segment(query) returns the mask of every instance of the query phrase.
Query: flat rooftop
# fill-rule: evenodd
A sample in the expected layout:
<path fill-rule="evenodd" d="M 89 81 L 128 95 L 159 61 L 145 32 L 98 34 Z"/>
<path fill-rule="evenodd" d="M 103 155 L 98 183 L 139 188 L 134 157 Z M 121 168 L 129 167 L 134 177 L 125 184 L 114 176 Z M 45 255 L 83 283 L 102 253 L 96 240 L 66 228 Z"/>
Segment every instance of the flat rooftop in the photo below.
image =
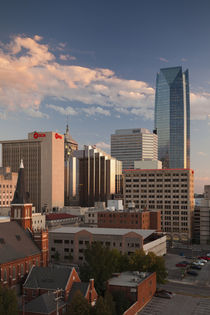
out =
<path fill-rule="evenodd" d="M 51 233 L 57 233 L 74 234 L 82 231 L 86 231 L 92 234 L 99 235 L 117 235 L 122 236 L 132 232 L 137 234 L 141 236 L 144 239 L 156 232 L 156 230 L 152 230 L 136 229 L 126 229 L 106 228 L 95 228 L 73 227 L 63 227 L 55 229 L 54 229 L 48 232 Z"/>
<path fill-rule="evenodd" d="M 126 271 L 128 272 L 124 272 L 119 275 L 115 276 L 109 280 L 108 281 L 109 285 L 123 286 L 130 287 L 136 287 L 138 286 L 140 282 L 144 281 L 151 273 L 145 272 L 140 272 L 136 271 L 130 272 L 132 271 Z"/>

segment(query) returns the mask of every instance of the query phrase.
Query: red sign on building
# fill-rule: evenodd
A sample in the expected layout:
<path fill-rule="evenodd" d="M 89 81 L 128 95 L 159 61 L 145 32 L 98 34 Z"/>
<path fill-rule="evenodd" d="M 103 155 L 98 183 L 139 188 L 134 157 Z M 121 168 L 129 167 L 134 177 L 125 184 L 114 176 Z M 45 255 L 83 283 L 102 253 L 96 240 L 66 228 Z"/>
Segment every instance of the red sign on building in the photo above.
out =
<path fill-rule="evenodd" d="M 36 139 L 40 137 L 46 137 L 46 134 L 44 133 L 39 133 L 35 132 L 33 136 L 35 140 Z"/>
<path fill-rule="evenodd" d="M 62 139 L 62 136 L 57 133 L 55 135 L 56 140 L 57 139 Z"/>

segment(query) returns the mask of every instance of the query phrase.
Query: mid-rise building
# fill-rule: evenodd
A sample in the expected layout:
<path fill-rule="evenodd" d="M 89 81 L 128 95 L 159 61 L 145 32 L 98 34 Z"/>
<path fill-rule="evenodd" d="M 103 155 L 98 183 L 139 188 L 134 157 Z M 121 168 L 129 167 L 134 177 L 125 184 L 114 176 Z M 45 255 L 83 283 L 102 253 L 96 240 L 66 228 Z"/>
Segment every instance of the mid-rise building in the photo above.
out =
<path fill-rule="evenodd" d="M 94 146 L 84 146 L 83 150 L 74 151 L 74 158 L 76 158 L 75 162 L 76 172 L 75 170 L 71 172 L 71 176 L 75 176 L 75 180 L 74 182 L 76 187 L 74 193 L 75 195 L 70 197 L 73 201 L 73 196 L 76 201 L 79 195 L 79 202 L 80 206 L 86 207 L 86 206 L 90 207 L 94 206 L 94 203 L 99 201 L 101 202 L 105 202 L 109 199 L 111 199 L 112 195 L 118 194 L 122 192 L 122 166 L 121 162 L 117 160 L 108 154 Z M 73 183 L 73 178 L 71 182 Z"/>
<path fill-rule="evenodd" d="M 128 170 L 124 172 L 124 206 L 128 207 L 129 203 L 134 202 L 136 209 L 161 210 L 161 230 L 167 233 L 168 240 L 181 241 L 187 241 L 191 240 L 192 234 L 192 218 L 194 207 L 194 171 L 190 169 L 173 169 L 143 170 L 140 169 L 136 170 Z"/>
<path fill-rule="evenodd" d="M 16 186 L 18 173 L 16 172 L 11 172 L 11 168 L 9 167 L 0 167 L 0 208 L 9 208 L 14 195 L 15 190 Z"/>
<path fill-rule="evenodd" d="M 157 135 L 144 128 L 137 128 L 135 129 L 124 129 L 116 130 L 115 133 L 111 135 L 111 156 L 115 157 L 117 160 L 122 161 L 122 169 L 134 169 L 134 161 L 138 161 L 147 159 L 152 160 L 157 160 L 157 148 L 158 142 Z"/>
<path fill-rule="evenodd" d="M 26 191 L 30 192 L 30 202 L 39 210 L 45 209 L 49 210 L 53 208 L 60 208 L 64 206 L 64 136 L 55 132 L 33 132 L 28 134 L 28 139 L 20 140 L 15 140 L 1 141 L 2 145 L 2 163 L 4 167 L 10 166 L 12 172 L 17 172 L 20 164 L 20 160 L 23 159 L 24 163 L 25 171 Z"/>
<path fill-rule="evenodd" d="M 163 168 L 190 168 L 190 111 L 189 88 L 189 79 L 188 70 L 182 73 L 182 67 L 174 67 L 161 69 L 157 75 L 156 84 L 155 109 L 155 127 L 158 137 L 158 160 L 163 161 Z"/>

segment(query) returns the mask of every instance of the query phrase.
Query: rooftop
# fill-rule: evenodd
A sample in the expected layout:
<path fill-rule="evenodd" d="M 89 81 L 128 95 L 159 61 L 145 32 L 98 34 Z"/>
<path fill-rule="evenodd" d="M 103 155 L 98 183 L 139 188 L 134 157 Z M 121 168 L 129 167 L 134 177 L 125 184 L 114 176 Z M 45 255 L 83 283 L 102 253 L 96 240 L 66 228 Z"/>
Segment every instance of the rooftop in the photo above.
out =
<path fill-rule="evenodd" d="M 72 218 L 77 216 L 65 213 L 48 213 L 50 214 L 46 214 L 46 219 L 47 221 L 54 220 L 58 220 Z"/>
<path fill-rule="evenodd" d="M 63 227 L 55 229 L 54 229 L 49 232 L 50 233 L 70 233 L 74 234 L 82 231 L 86 231 L 92 234 L 99 235 L 117 235 L 121 236 L 125 235 L 129 233 L 135 233 L 139 235 L 144 239 L 157 231 L 153 230 L 135 229 L 125 229 L 105 228 L 98 228 L 74 227 Z"/>
<path fill-rule="evenodd" d="M 132 287 L 137 287 L 139 284 L 141 282 L 147 278 L 151 273 L 146 272 L 132 271 L 134 272 L 128 271 L 126 272 L 124 272 L 108 280 L 109 285 L 123 286 Z"/>

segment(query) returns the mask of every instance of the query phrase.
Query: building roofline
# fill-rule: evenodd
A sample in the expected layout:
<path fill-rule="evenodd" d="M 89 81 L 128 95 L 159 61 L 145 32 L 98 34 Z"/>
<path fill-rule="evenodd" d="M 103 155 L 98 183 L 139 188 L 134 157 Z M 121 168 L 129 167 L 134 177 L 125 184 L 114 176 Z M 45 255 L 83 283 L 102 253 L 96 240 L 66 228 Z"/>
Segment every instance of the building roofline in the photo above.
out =
<path fill-rule="evenodd" d="M 130 172 L 135 171 L 146 171 L 150 170 L 151 171 L 176 171 L 180 170 L 181 171 L 190 171 L 194 172 L 194 170 L 193 169 L 185 168 L 176 168 L 172 169 L 173 168 L 169 169 L 123 169 L 123 172 L 127 172 L 132 171 Z"/>

